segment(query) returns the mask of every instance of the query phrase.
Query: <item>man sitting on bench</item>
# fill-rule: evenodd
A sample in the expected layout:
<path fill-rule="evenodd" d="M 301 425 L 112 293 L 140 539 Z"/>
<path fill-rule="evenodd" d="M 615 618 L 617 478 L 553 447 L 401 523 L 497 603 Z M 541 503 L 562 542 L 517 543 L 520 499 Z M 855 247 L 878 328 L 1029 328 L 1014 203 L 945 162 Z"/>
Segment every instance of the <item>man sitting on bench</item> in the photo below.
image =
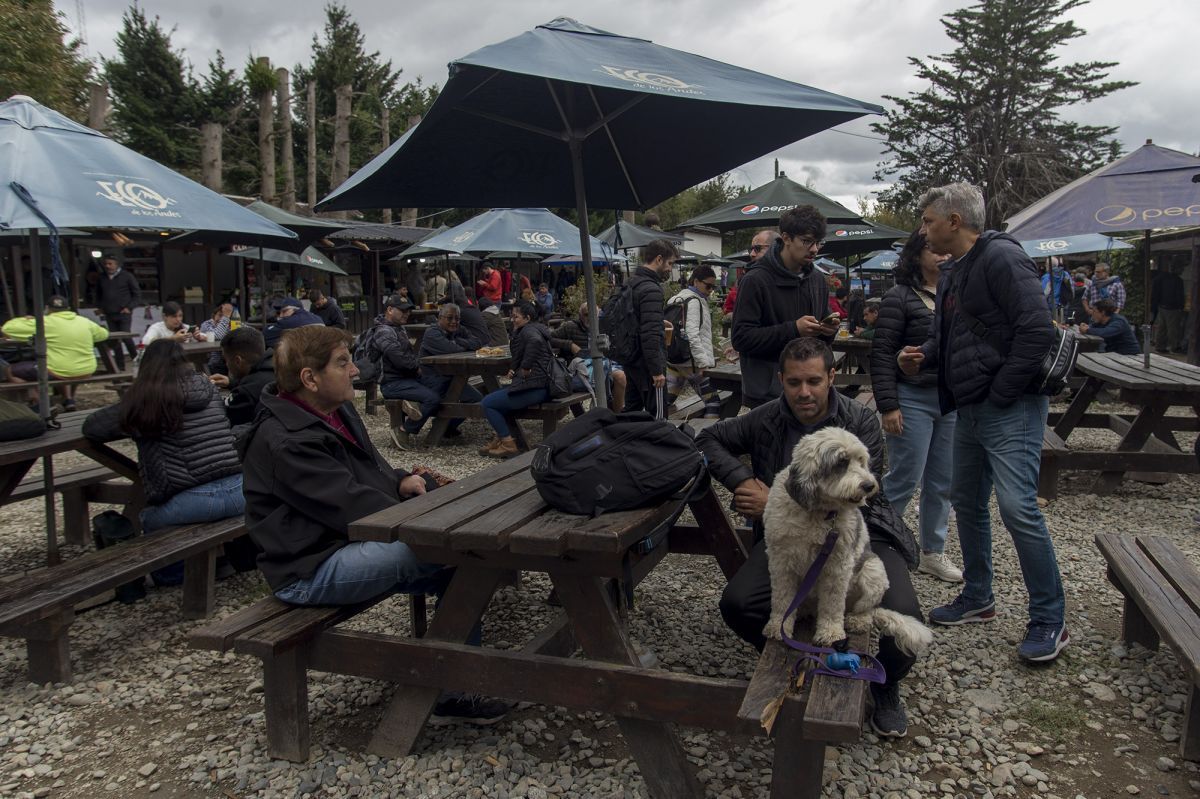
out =
<path fill-rule="evenodd" d="M 778 362 L 783 395 L 739 417 L 723 420 L 702 431 L 695 441 L 707 459 L 711 474 L 734 493 L 734 509 L 753 520 L 756 542 L 746 563 L 730 581 L 720 601 L 721 614 L 732 630 L 761 651 L 765 644 L 763 632 L 771 611 L 771 590 L 762 519 L 769 488 L 775 475 L 790 463 L 795 446 L 802 437 L 826 426 L 838 426 L 858 436 L 870 451 L 872 471 L 882 485 L 884 451 L 881 427 L 874 411 L 835 390 L 833 351 L 820 339 L 805 336 L 787 343 Z M 870 499 L 863 511 L 874 553 L 883 561 L 890 585 L 880 606 L 918 618 L 924 618 L 908 572 L 919 564 L 919 552 L 912 534 L 881 492 Z M 907 716 L 899 695 L 899 683 L 915 662 L 915 658 L 901 651 L 890 636 L 881 637 L 878 657 L 889 678 L 885 685 L 870 684 L 874 705 L 870 724 L 879 735 L 902 738 L 907 732 Z M 752 460 L 749 468 L 739 458 L 747 453 Z"/>
<path fill-rule="evenodd" d="M 97 364 L 94 349 L 96 344 L 107 339 L 109 332 L 91 320 L 72 311 L 64 297 L 53 294 L 47 301 L 44 320 L 47 355 L 47 371 L 50 379 L 65 380 L 89 377 L 95 372 Z M 32 339 L 35 329 L 35 321 L 32 315 L 12 318 L 3 325 L 3 334 L 20 342 Z M 38 379 L 36 360 L 10 364 L 10 381 L 36 383 Z M 74 386 L 65 383 L 61 388 L 64 400 L 64 410 L 75 411 Z M 36 401 L 36 390 L 30 394 Z"/>
<path fill-rule="evenodd" d="M 357 519 L 422 494 L 436 485 L 432 478 L 390 467 L 371 441 L 353 402 L 353 381 L 358 372 L 350 356 L 351 335 L 342 329 L 320 325 L 286 331 L 275 350 L 275 382 L 262 390 L 260 410 L 252 428 L 238 444 L 243 459 L 247 530 L 262 551 L 257 562 L 276 598 L 296 605 L 351 605 L 391 593 L 440 593 L 447 584 L 451 572 L 440 565 L 421 562 L 404 542 L 350 542 L 347 527 Z M 507 705 L 476 697 L 446 695 L 433 713 L 444 720 L 456 718 L 484 724 L 496 723 L 507 711 Z"/>

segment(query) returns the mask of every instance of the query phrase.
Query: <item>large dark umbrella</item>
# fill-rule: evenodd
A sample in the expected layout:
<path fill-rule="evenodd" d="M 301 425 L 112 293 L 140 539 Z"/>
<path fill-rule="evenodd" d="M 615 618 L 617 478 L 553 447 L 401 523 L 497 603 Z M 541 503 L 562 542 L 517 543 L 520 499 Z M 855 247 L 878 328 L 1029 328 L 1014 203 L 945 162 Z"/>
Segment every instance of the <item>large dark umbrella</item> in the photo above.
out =
<path fill-rule="evenodd" d="M 601 351 L 587 220 L 588 205 L 610 209 L 643 209 L 716 175 L 814 133 L 882 108 L 630 37 L 620 36 L 561 18 L 451 63 L 449 79 L 424 119 L 317 205 L 323 209 L 440 206 L 575 206 L 578 214 L 594 365 L 599 375 Z M 604 405 L 603 381 L 598 381 L 599 399 Z M 703 131 L 703 135 L 684 136 L 679 131 Z"/>
<path fill-rule="evenodd" d="M 41 264 L 40 230 L 49 232 L 54 282 L 65 284 L 66 274 L 58 255 L 57 239 L 60 226 L 84 229 L 227 230 L 242 234 L 248 243 L 273 243 L 284 245 L 295 239 L 294 234 L 140 154 L 22 95 L 0 103 L 0 230 L 28 230 L 33 277 L 34 345 L 38 366 L 39 412 L 43 418 L 49 418 L 49 399 L 43 314 L 44 292 Z M 44 458 L 47 506 L 47 532 L 51 560 L 56 558 L 52 461 Z"/>
<path fill-rule="evenodd" d="M 1090 233 L 1114 233 L 1120 231 L 1144 231 L 1143 263 L 1145 298 L 1145 332 L 1150 327 L 1150 230 L 1193 223 L 1200 217 L 1200 159 L 1186 153 L 1157 146 L 1148 140 L 1145 145 L 1055 191 L 1007 220 L 1007 231 L 1019 240 L 1025 240 Z M 1150 350 L 1146 332 L 1145 363 L 1149 368 Z"/>

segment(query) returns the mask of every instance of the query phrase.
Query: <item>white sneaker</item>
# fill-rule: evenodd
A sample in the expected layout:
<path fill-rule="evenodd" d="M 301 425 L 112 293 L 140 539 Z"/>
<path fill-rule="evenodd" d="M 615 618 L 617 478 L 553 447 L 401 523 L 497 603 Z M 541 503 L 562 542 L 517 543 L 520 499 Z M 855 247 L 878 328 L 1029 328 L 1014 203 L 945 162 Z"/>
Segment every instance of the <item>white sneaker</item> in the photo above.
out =
<path fill-rule="evenodd" d="M 409 400 L 403 400 L 402 405 L 403 413 L 414 422 L 421 421 L 422 415 L 419 405 Z"/>
<path fill-rule="evenodd" d="M 944 553 L 922 553 L 918 571 L 928 574 L 948 583 L 963 583 L 963 573 L 949 561 Z"/>

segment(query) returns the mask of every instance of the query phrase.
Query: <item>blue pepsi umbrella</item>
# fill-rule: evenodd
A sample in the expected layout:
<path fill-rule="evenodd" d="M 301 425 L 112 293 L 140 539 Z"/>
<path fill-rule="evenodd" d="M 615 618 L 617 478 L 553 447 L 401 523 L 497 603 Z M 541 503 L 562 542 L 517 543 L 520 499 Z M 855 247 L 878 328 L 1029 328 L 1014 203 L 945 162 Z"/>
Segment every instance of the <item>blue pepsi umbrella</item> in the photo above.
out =
<path fill-rule="evenodd" d="M 1083 253 L 1104 252 L 1111 250 L 1133 249 L 1133 245 L 1105 235 L 1097 234 L 1082 234 L 1074 236 L 1054 237 L 1020 241 L 1024 250 L 1031 258 L 1043 258 Z"/>
<path fill-rule="evenodd" d="M 419 245 L 428 251 L 459 253 L 487 254 L 499 251 L 512 254 L 508 257 L 536 257 L 541 258 L 566 252 L 579 243 L 579 228 L 544 208 L 502 208 L 489 210 L 453 227 L 422 240 Z M 594 252 L 612 254 L 612 248 L 593 238 L 589 238 Z"/>
<path fill-rule="evenodd" d="M 611 209 L 643 209 L 707 179 L 799 139 L 866 114 L 881 114 L 883 108 L 630 37 L 622 36 L 561 18 L 507 40 L 481 49 L 450 64 L 450 77 L 424 119 L 317 205 L 320 210 L 409 206 L 574 206 L 578 213 L 595 369 L 599 372 L 601 352 L 587 222 L 587 206 Z M 597 395 L 603 405 L 605 400 L 602 380 Z M 683 131 L 701 131 L 703 135 L 681 135 Z"/>
<path fill-rule="evenodd" d="M 859 272 L 890 273 L 895 268 L 899 261 L 899 254 L 893 250 L 885 250 L 874 253 L 868 258 L 855 265 L 851 270 Z"/>
<path fill-rule="evenodd" d="M 1143 255 L 1145 297 L 1150 297 L 1149 238 L 1151 229 L 1194 224 L 1200 217 L 1200 158 L 1178 151 L 1161 147 L 1149 141 L 1142 147 L 1072 182 L 1026 208 L 1007 220 L 1007 231 L 1020 241 L 1097 232 L 1145 231 L 1145 243 Z M 1149 301 L 1145 305 L 1145 326 L 1151 324 Z M 1144 348 L 1147 368 L 1150 360 L 1150 347 Z"/>

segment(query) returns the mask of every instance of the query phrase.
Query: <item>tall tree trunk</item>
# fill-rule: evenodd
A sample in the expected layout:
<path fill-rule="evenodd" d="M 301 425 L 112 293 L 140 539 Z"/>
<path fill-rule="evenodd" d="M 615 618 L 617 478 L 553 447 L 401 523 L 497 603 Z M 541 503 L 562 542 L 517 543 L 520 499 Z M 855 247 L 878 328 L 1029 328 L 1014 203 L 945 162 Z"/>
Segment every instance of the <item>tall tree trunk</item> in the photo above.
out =
<path fill-rule="evenodd" d="M 402 208 L 400 221 L 402 225 L 411 226 L 417 226 L 418 209 L 414 208 Z M 420 115 L 413 115 L 408 118 L 408 123 L 406 132 L 414 127 L 421 122 L 422 118 Z"/>
<path fill-rule="evenodd" d="M 306 168 L 307 198 L 310 212 L 317 201 L 317 161 L 316 138 L 316 89 L 315 82 L 308 82 L 306 90 L 307 141 L 306 154 L 307 170 Z"/>
<path fill-rule="evenodd" d="M 381 141 L 381 152 L 386 150 L 390 145 L 390 110 L 385 104 L 381 111 L 381 128 L 382 132 Z M 386 208 L 382 210 L 382 220 L 384 224 L 389 224 L 393 221 L 391 208 Z"/>
<path fill-rule="evenodd" d="M 267 90 L 259 95 L 258 141 L 260 165 L 260 196 L 264 202 L 273 203 L 275 196 L 275 169 L 273 91 Z M 269 68 L 269 58 L 261 57 L 256 60 L 261 66 Z"/>
<path fill-rule="evenodd" d="M 352 108 L 352 85 L 342 85 L 335 88 L 335 117 L 333 151 L 330 190 L 334 190 L 349 177 L 350 163 L 350 123 Z M 339 212 L 335 218 L 346 218 L 345 212 Z"/>
<path fill-rule="evenodd" d="M 290 76 L 287 68 L 280 68 L 276 70 L 277 82 L 277 96 L 278 114 L 281 137 L 280 145 L 283 171 L 283 180 L 282 207 L 289 212 L 294 212 L 296 205 L 296 193 L 290 86 Z"/>
<path fill-rule="evenodd" d="M 223 192 L 223 162 L 222 145 L 224 128 L 220 123 L 206 122 L 201 125 L 201 184 L 218 193 Z"/>
<path fill-rule="evenodd" d="M 89 84 L 88 126 L 93 129 L 102 132 L 106 131 L 108 127 L 108 117 L 110 109 L 108 90 L 108 84 L 103 82 Z"/>

